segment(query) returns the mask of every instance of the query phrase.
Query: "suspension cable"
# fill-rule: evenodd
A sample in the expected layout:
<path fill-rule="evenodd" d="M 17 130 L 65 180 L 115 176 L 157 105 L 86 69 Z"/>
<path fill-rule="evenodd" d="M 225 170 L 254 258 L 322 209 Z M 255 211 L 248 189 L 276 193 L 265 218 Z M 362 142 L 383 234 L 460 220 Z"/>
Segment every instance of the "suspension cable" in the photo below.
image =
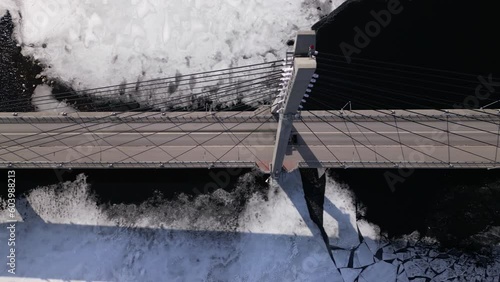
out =
<path fill-rule="evenodd" d="M 460 124 L 453 121 L 450 121 L 451 123 L 456 124 L 487 133 L 491 133 L 490 132 L 479 128 L 467 125 Z M 423 113 L 416 113 L 416 114 L 428 117 L 442 121 L 444 121 L 444 120 L 434 116 L 430 116 Z M 371 94 L 362 90 L 356 89 L 355 91 L 362 93 L 369 94 Z M 339 85 L 336 85 L 339 87 L 348 90 L 352 90 L 351 88 L 347 88 Z M 494 124 L 497 124 L 492 122 L 480 119 L 480 121 L 481 121 Z M 445 114 L 449 114 L 445 111 L 440 109 L 437 109 L 437 111 L 441 111 Z M 376 89 L 371 87 L 365 86 L 363 86 L 369 89 L 378 90 Z M 414 111 L 405 109 L 404 111 L 415 113 Z M 395 99 L 391 97 L 387 97 L 388 99 L 395 100 Z M 409 104 L 411 104 L 419 106 L 419 104 L 411 103 Z M 462 136 L 466 138 L 470 138 L 471 137 Z M 391 93 L 395 92 L 389 91 L 387 92 Z M 477 141 L 479 140 L 472 139 L 471 140 Z M 471 117 L 472 118 L 478 120 L 477 118 Z M 495 114 L 491 114 L 487 113 L 489 115 L 493 115 Z M 395 93 L 398 94 L 402 94 L 400 93 Z M 486 145 L 490 145 L 492 144 L 488 144 Z M 478 142 L 483 142 L 481 141 L 480 141 Z"/>
<path fill-rule="evenodd" d="M 379 60 L 357 57 L 354 58 L 354 59 L 363 61 L 376 63 L 397 66 L 418 69 L 426 71 L 430 71 L 446 73 L 465 76 L 468 77 L 475 76 L 475 74 L 460 72 L 441 69 L 427 67 L 411 65 L 399 63 L 389 62 Z M 319 52 L 318 56 L 322 56 L 322 55 L 339 58 L 345 58 L 345 56 L 344 55 L 336 54 L 331 53 Z"/>
<path fill-rule="evenodd" d="M 119 87 L 121 88 L 110 88 L 115 86 L 111 86 L 109 89 L 92 93 L 98 99 L 109 97 L 113 98 L 119 96 L 119 92 L 124 91 L 124 92 L 128 89 L 132 89 L 135 91 L 144 92 L 153 90 L 169 88 L 169 81 L 165 82 L 150 84 L 145 84 L 149 81 L 139 82 L 134 84 L 134 87 L 127 88 Z M 57 93 L 56 94 L 60 100 L 61 99 L 68 97 L 69 102 L 88 99 L 84 95 L 88 95 L 87 91 L 91 91 L 94 89 L 89 89 L 85 90 L 73 91 Z M 217 78 L 199 81 L 196 81 L 197 85 L 208 82 L 219 81 L 222 76 L 246 72 L 251 72 L 259 70 L 276 68 L 276 66 L 270 66 L 248 70 L 243 70 L 231 73 L 220 75 Z M 9 101 L 1 106 L 16 106 L 23 105 L 33 99 L 33 97 Z M 260 72 L 258 73 L 252 73 L 229 77 L 224 79 L 230 79 L 244 77 L 251 75 L 255 75 L 267 73 L 270 74 L 270 72 Z M 188 79 L 180 80 L 177 86 L 191 85 L 191 78 Z M 38 102 L 43 101 L 50 101 L 39 105 L 52 104 L 54 97 L 48 97 L 45 99 L 37 99 Z M 158 85 L 164 85 L 151 88 L 143 88 L 146 86 L 155 86 Z M 214 77 L 215 75 L 200 77 L 202 78 Z M 179 83 L 189 79 L 189 83 Z M 195 87 L 192 89 L 202 88 L 207 86 L 202 86 L 200 87 Z M 96 94 L 110 92 L 111 93 L 99 95 Z M 79 93 L 81 93 L 81 96 L 74 97 Z M 160 94 L 165 94 L 170 92 L 164 92 Z M 137 89 L 139 85 L 142 89 Z M 16 102 L 16 104 L 12 105 L 10 104 Z M 86 103 L 91 105 L 92 103 Z"/>
<path fill-rule="evenodd" d="M 302 122 L 308 129 L 318 140 L 330 153 L 337 161 L 339 164 L 340 165 L 342 166 L 342 162 L 340 160 L 330 149 L 319 137 L 307 124 L 302 118 L 300 119 Z"/>
<path fill-rule="evenodd" d="M 407 129 L 401 128 L 401 129 L 405 131 L 423 138 L 428 139 L 434 142 L 441 143 L 439 144 L 450 146 L 444 142 L 437 140 L 431 138 L 411 131 Z M 489 161 L 493 161 L 493 160 L 469 151 L 459 148 L 455 146 L 452 146 L 454 149 L 485 159 Z M 358 112 L 354 111 L 352 111 L 352 112 L 382 123 L 383 123 L 392 127 L 396 127 L 395 126 L 391 124 L 378 119 L 376 119 L 370 116 L 364 115 Z M 414 150 L 417 150 L 405 144 L 401 143 L 400 144 L 410 148 Z M 451 133 L 453 134 L 468 138 L 471 138 L 469 137 L 455 133 Z M 425 154 L 428 156 L 437 160 L 437 159 L 430 155 L 422 152 L 419 152 Z M 416 121 L 412 120 L 408 120 L 410 122 L 419 123 Z M 378 135 L 385 136 L 375 131 L 371 131 L 377 133 Z M 479 142 L 483 142 L 473 138 L 472 139 Z M 486 142 L 487 145 L 494 146 L 490 144 Z M 424 124 L 421 125 L 432 127 Z M 392 139 L 386 136 L 384 137 L 388 138 L 392 140 Z M 399 117 L 406 120 L 404 117 Z M 361 126 L 365 129 L 367 127 Z M 381 111 L 375 110 L 376 111 L 380 112 Z M 381 113 L 386 114 L 386 113 L 381 112 Z M 320 102 L 318 101 L 316 100 L 316 102 Z M 441 129 L 438 130 L 442 131 Z"/>
<path fill-rule="evenodd" d="M 396 165 L 396 163 L 388 159 L 374 150 L 363 143 L 359 141 L 351 135 L 348 134 L 343 131 L 339 128 L 334 125 L 328 121 L 319 116 L 313 112 L 309 112 L 317 118 L 326 123 L 330 126 L 334 128 L 336 130 L 340 132 L 349 138 L 362 145 L 369 150 L 373 152 L 394 165 Z"/>
<path fill-rule="evenodd" d="M 396 143 L 404 146 L 409 148 L 410 149 L 423 154 L 427 155 L 427 156 L 440 162 L 444 162 L 443 161 L 434 157 L 433 156 L 423 152 L 421 152 L 418 150 L 412 147 L 402 143 L 388 136 L 384 135 L 379 132 L 372 130 L 365 126 L 359 124 L 352 120 L 350 121 L 357 124 L 367 130 L 373 132 L 378 135 L 382 137 L 386 138 Z M 345 118 L 328 110 L 326 111 L 332 113 L 336 116 L 342 119 L 344 119 Z M 315 100 L 320 103 L 323 103 L 321 102 L 316 100 L 317 99 L 311 98 L 309 99 Z M 374 119 L 377 121 L 387 124 L 387 123 Z M 415 133 L 413 133 L 416 135 L 419 135 Z M 392 126 L 394 125 L 388 124 Z M 372 117 L 367 116 L 370 118 Z M 408 132 L 412 133 L 411 131 Z"/>
<path fill-rule="evenodd" d="M 252 87 L 253 85 L 260 84 L 273 81 L 277 82 L 279 80 L 272 78 L 274 79 L 269 79 L 265 81 L 261 82 L 259 82 L 248 85 L 242 87 L 240 82 L 235 86 L 236 85 L 232 85 L 233 88 L 228 87 L 224 87 L 228 89 L 229 90 L 222 92 L 225 93 L 229 93 L 231 94 L 226 94 L 221 97 L 225 97 L 230 96 L 232 95 L 231 90 L 232 92 L 235 88 L 234 87 L 241 89 L 241 88 Z M 47 132 L 56 131 L 54 130 L 68 129 L 76 125 L 70 124 L 72 125 L 60 127 L 53 130 Z M 143 114 L 145 112 L 138 112 L 134 114 L 129 116 L 130 117 L 131 117 Z M 95 122 L 108 118 L 109 117 L 104 116 L 106 117 L 96 118 Z M 244 91 L 251 91 L 256 89 L 248 89 Z M 248 81 L 246 82 L 250 82 L 257 79 L 253 79 Z M 220 93 L 213 94 L 213 93 L 210 95 L 219 95 Z M 0 144 L 2 146 L 5 142 L 1 143 Z M 18 139 L 22 139 L 26 137 L 22 137 Z M 128 112 L 123 112 L 120 114 L 126 113 Z M 156 114 L 157 113 L 153 113 L 152 115 Z M 263 78 L 258 78 L 258 79 L 262 79 Z M 184 103 L 182 102 L 177 102 L 180 103 Z M 148 112 L 152 110 L 147 111 Z"/>
<path fill-rule="evenodd" d="M 165 130 L 173 129 L 172 128 L 189 123 L 193 122 L 195 120 L 202 119 L 208 116 L 212 115 L 212 113 L 209 113 L 205 116 L 199 117 L 193 120 L 187 121 L 178 125 L 173 126 Z M 190 132 L 185 132 L 185 134 L 179 136 L 173 139 L 167 141 L 156 146 L 163 146 L 171 142 L 179 139 L 192 133 Z M 194 147 L 198 147 L 200 146 L 206 150 L 207 151 L 209 151 L 202 146 L 202 145 L 207 142 L 218 136 L 216 136 L 212 138 L 201 143 L 201 144 L 197 142 L 197 141 L 193 139 L 193 141 L 198 145 Z M 138 155 L 142 154 L 153 149 L 154 148 L 149 148 L 147 149 L 128 157 L 134 157 Z M 142 138 L 137 138 L 130 141 L 117 145 L 115 146 L 122 146 L 127 144 L 141 139 Z M 228 118 L 238 115 L 246 111 L 239 111 L 234 114 L 229 116 Z M 73 160 L 74 162 L 92 155 L 97 153 L 95 153 Z M 210 123 L 205 126 L 199 129 L 203 129 L 213 125 L 213 123 Z M 99 151 L 98 153 L 102 153 L 110 149 L 112 148 L 110 148 Z M 172 158 L 176 159 L 180 156 L 184 154 L 184 153 L 174 157 Z M 118 161 L 122 162 L 128 159 L 128 158 Z M 260 96 L 254 100 L 258 100 L 261 98 Z M 243 121 L 238 124 L 239 125 L 247 120 Z M 213 154 L 211 155 L 215 158 L 216 158 Z M 242 106 L 241 104 L 240 107 Z"/>

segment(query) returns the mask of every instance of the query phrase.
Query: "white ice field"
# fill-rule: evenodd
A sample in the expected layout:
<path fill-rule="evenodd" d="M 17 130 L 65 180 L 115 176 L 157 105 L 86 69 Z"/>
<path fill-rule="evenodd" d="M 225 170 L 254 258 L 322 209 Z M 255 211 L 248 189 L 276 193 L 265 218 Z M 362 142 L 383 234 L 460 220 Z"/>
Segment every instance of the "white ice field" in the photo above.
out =
<path fill-rule="evenodd" d="M 43 74 L 67 84 L 76 90 L 141 81 L 172 76 L 273 61 L 284 58 L 288 40 L 294 38 L 298 29 L 309 29 L 321 16 L 329 13 L 344 1 L 314 0 L 300 1 L 278 0 L 184 0 L 180 1 L 162 0 L 97 0 L 91 1 L 49 0 L 45 1 L 31 0 L 2 0 L 0 4 L 0 15 L 9 9 L 16 25 L 15 35 L 25 55 L 31 56 L 50 67 L 45 69 Z"/>

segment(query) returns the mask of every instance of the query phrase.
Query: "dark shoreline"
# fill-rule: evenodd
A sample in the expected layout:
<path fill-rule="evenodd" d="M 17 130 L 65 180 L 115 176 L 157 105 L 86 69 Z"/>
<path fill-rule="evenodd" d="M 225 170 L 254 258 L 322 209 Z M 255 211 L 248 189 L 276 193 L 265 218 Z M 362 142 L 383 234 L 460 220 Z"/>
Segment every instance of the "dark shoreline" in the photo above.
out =
<path fill-rule="evenodd" d="M 196 196 L 200 194 L 211 194 L 216 188 L 221 188 L 227 191 L 232 191 L 236 186 L 241 175 L 252 172 L 252 169 L 233 169 L 234 173 L 226 173 L 228 169 L 102 169 L 75 169 L 71 170 L 63 169 L 15 169 L 17 177 L 17 194 L 25 194 L 34 188 L 53 185 L 57 183 L 75 180 L 79 174 L 85 174 L 93 192 L 99 196 L 99 200 L 103 203 L 139 203 L 155 195 L 155 191 L 161 191 L 165 199 L 172 199 L 181 193 L 191 196 Z M 7 191 L 0 190 L 0 197 L 5 198 Z M 256 173 L 260 182 L 264 181 L 262 174 Z M 0 169 L 0 173 L 7 174 L 8 169 Z"/>
<path fill-rule="evenodd" d="M 30 101 L 31 96 L 36 85 L 42 84 L 42 77 L 36 78 L 38 74 L 42 71 L 42 67 L 38 63 L 30 58 L 23 57 L 21 54 L 21 47 L 18 47 L 13 37 L 13 25 L 10 13 L 8 13 L 0 19 L 0 100 L 1 98 L 0 108 L 0 112 L 34 111 L 34 107 L 29 102 L 21 103 L 17 102 L 20 100 Z"/>

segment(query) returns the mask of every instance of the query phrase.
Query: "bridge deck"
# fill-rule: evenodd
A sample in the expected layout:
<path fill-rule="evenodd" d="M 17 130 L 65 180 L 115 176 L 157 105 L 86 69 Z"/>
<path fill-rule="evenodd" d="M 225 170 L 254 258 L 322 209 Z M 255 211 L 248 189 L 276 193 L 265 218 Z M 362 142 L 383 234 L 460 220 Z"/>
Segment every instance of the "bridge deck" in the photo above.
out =
<path fill-rule="evenodd" d="M 20 113 L 16 116 L 9 113 L 0 113 L 0 165 L 24 168 L 70 167 L 75 168 L 135 167 L 251 167 L 256 165 L 268 172 L 274 148 L 277 120 L 266 108 L 254 112 L 188 113 L 85 113 L 69 113 L 65 116 L 57 113 Z M 301 120 L 294 121 L 293 142 L 289 147 L 284 165 L 289 169 L 297 167 L 366 167 L 393 168 L 397 166 L 421 168 L 464 167 L 472 168 L 497 167 L 499 121 L 495 110 L 485 111 L 450 110 L 448 115 L 441 111 L 414 110 L 411 114 L 400 115 L 385 111 L 328 112 L 324 111 L 302 112 Z"/>

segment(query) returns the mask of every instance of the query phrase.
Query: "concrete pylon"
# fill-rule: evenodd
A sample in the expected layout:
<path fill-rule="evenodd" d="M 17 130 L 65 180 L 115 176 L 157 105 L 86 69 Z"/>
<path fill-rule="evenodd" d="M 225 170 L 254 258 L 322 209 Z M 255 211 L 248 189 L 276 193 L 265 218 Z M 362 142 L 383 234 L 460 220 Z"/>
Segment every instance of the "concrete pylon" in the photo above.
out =
<path fill-rule="evenodd" d="M 293 69 L 288 87 L 285 91 L 286 95 L 282 107 L 279 111 L 279 122 L 277 131 L 276 140 L 271 167 L 271 175 L 276 178 L 281 173 L 284 159 L 287 149 L 294 119 L 297 114 L 299 107 L 313 75 L 315 73 L 317 64 L 314 58 L 308 56 L 310 46 L 315 44 L 315 31 L 302 31 L 297 34 L 294 49 L 294 58 Z"/>

